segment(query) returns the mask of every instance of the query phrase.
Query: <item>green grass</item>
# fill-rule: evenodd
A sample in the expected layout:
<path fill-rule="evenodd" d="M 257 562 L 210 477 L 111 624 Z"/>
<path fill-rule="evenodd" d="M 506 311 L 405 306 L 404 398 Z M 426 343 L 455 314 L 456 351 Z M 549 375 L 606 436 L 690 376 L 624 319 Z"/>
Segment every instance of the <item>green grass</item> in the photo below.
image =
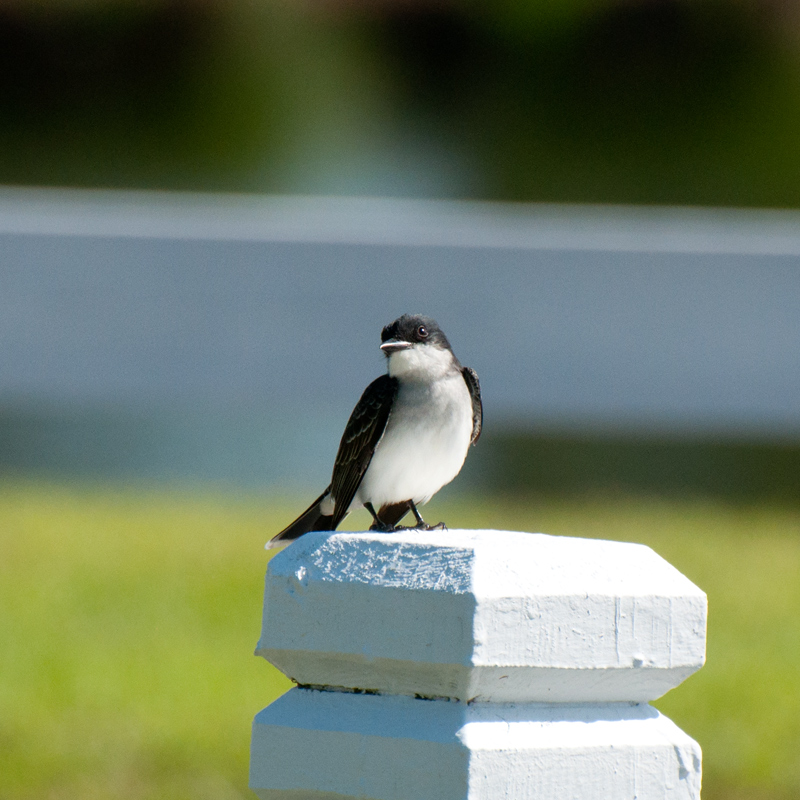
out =
<path fill-rule="evenodd" d="M 262 543 L 303 504 L 246 497 L 81 489 L 14 484 L 0 492 L 0 799 L 117 798 L 121 800 L 252 797 L 246 786 L 251 716 L 289 686 L 287 681 L 252 652 L 259 633 L 263 574 L 267 558 Z M 523 503 L 452 501 L 432 504 L 426 517 L 446 519 L 450 527 L 496 527 L 644 542 L 650 545 L 708 592 L 710 607 L 708 662 L 702 671 L 656 704 L 704 747 L 704 800 L 782 800 L 800 795 L 800 512 L 761 507 L 742 509 L 698 503 L 667 503 L 617 499 Z"/>
<path fill-rule="evenodd" d="M 263 660 L 251 656 L 260 630 L 260 601 L 266 557 L 262 545 L 275 524 L 268 510 L 255 505 L 170 495 L 46 490 L 22 487 L 5 491 L 0 497 L 0 605 L 0 675 L 0 797 L 7 798 L 247 798 L 249 727 L 253 715 L 290 685 Z"/>

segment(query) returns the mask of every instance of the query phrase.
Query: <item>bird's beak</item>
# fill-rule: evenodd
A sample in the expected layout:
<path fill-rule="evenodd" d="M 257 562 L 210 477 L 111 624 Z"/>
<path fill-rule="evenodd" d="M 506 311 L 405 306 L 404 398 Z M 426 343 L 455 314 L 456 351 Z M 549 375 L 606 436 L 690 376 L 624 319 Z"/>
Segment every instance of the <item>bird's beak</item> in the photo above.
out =
<path fill-rule="evenodd" d="M 412 343 L 395 339 L 389 339 L 381 345 L 381 349 L 387 356 L 399 351 L 409 349 L 412 345 Z"/>

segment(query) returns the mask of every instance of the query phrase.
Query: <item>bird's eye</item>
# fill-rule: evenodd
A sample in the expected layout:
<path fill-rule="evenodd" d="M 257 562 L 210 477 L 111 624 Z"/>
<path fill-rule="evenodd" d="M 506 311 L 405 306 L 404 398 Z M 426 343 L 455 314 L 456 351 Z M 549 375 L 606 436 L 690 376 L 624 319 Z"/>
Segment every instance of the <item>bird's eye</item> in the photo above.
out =
<path fill-rule="evenodd" d="M 417 330 L 417 333 L 420 338 L 427 338 L 428 334 L 428 329 L 424 326 L 419 326 Z"/>

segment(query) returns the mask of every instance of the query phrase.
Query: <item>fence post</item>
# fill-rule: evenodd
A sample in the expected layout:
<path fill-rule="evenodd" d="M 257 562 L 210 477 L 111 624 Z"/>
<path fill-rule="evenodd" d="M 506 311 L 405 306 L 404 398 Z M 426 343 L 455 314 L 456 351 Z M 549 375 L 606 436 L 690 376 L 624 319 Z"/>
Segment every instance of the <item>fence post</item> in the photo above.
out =
<path fill-rule="evenodd" d="M 701 754 L 698 744 L 647 703 L 664 694 L 702 666 L 705 654 L 706 600 L 705 593 L 644 545 L 491 530 L 425 531 L 308 534 L 273 558 L 267 571 L 262 635 L 256 651 L 299 684 L 254 717 L 249 785 L 262 800 L 695 800 L 700 796 Z"/>

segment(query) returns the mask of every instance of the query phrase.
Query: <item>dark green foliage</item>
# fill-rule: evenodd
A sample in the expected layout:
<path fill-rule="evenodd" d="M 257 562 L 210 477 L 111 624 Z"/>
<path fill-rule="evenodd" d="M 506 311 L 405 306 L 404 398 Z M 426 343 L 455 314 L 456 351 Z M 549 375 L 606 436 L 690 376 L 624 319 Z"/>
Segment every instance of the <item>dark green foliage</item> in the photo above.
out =
<path fill-rule="evenodd" d="M 15 4 L 0 11 L 0 183 L 307 192 L 401 193 L 520 200 L 770 206 L 800 205 L 800 53 L 781 5 L 680 0 L 634 3 L 587 0 L 539 3 L 328 4 L 327 11 L 285 2 L 194 4 L 164 1 L 151 3 Z"/>
<path fill-rule="evenodd" d="M 774 502 L 800 506 L 800 442 L 734 441 L 709 438 L 698 438 L 621 435 L 617 436 L 537 434 L 527 430 L 488 434 L 481 443 L 487 450 L 480 474 L 474 476 L 486 489 L 503 493 L 521 493 L 526 496 L 595 494 L 599 495 L 628 494 L 675 498 L 698 497 L 713 498 L 735 503 Z"/>

